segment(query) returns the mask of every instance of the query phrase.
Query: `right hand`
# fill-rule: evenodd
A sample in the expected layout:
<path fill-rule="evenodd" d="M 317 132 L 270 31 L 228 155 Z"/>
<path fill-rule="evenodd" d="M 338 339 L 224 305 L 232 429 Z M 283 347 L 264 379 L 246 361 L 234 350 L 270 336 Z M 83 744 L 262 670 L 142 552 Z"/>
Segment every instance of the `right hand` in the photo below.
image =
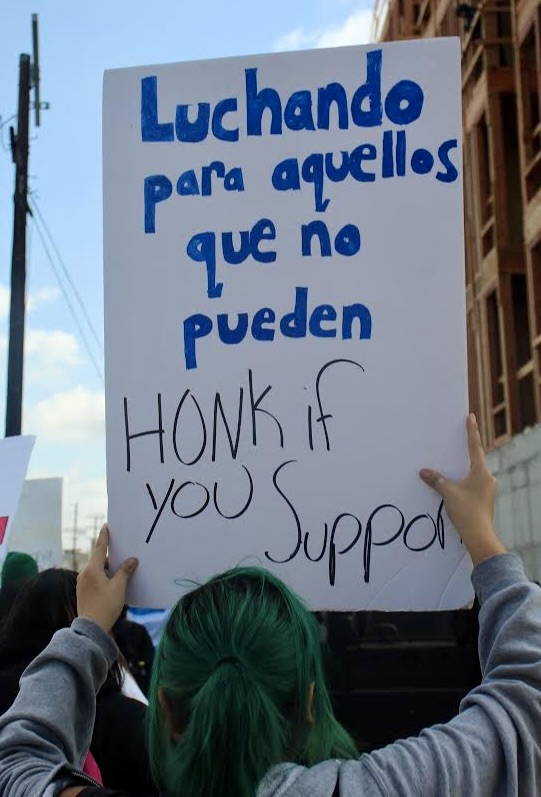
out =
<path fill-rule="evenodd" d="M 465 479 L 455 482 L 445 478 L 439 473 L 433 470 L 425 469 L 420 472 L 420 477 L 442 497 L 448 516 L 462 539 L 475 565 L 491 556 L 505 552 L 505 548 L 497 537 L 493 523 L 497 486 L 496 480 L 488 469 L 477 423 L 474 415 L 470 415 L 467 420 L 468 445 L 470 460 L 470 470 Z"/>

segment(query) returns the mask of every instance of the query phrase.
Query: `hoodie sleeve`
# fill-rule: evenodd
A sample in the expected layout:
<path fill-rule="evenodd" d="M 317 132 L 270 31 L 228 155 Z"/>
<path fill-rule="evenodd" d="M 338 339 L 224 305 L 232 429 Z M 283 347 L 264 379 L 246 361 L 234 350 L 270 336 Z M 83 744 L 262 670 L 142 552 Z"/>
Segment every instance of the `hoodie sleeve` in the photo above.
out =
<path fill-rule="evenodd" d="M 458 716 L 448 723 L 427 729 L 418 737 L 398 742 L 343 766 L 344 797 L 357 796 L 359 783 L 355 777 L 369 773 L 379 794 L 392 797 L 455 797 L 462 794 L 471 797 L 531 797 L 538 792 L 541 772 L 541 589 L 527 579 L 520 559 L 511 553 L 487 559 L 474 570 L 472 580 L 481 605 L 479 649 L 483 677 L 481 684 L 469 693 L 462 702 Z"/>
<path fill-rule="evenodd" d="M 94 623 L 78 617 L 69 629 L 62 629 L 56 633 L 47 647 L 28 667 L 21 678 L 19 694 L 11 708 L 0 719 L 0 794 L 4 797 L 37 797 L 44 794 L 53 795 L 65 785 L 67 772 L 80 769 L 90 745 L 95 714 L 95 694 L 105 680 L 108 670 L 119 653 L 114 641 Z"/>

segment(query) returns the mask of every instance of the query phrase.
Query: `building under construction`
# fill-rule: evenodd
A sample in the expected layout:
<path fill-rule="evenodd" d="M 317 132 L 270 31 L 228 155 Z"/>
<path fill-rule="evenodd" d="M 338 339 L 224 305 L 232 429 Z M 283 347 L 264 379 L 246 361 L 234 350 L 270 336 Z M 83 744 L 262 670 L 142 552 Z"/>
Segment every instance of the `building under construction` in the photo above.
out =
<path fill-rule="evenodd" d="M 480 421 L 491 467 L 500 482 L 495 522 L 505 546 L 521 555 L 531 578 L 541 581 L 541 43 L 541 0 L 489 0 L 467 3 L 456 0 L 376 0 L 373 37 L 376 41 L 459 35 L 461 41 L 464 138 L 464 165 L 467 316 L 470 402 Z M 339 716 L 355 734 L 361 747 L 368 749 L 419 731 L 425 725 L 450 719 L 457 711 L 462 696 L 481 679 L 475 654 L 477 637 L 474 612 L 390 615 L 367 612 L 343 618 L 336 614 L 328 621 L 330 646 L 341 668 L 332 684 L 334 704 Z"/>
<path fill-rule="evenodd" d="M 464 141 L 464 165 L 467 316 L 470 404 L 480 421 L 486 446 L 490 448 L 501 445 L 519 432 L 541 422 L 541 0 L 482 0 L 470 3 L 457 0 L 377 0 L 374 19 L 374 40 L 381 41 L 443 36 L 461 37 Z"/>

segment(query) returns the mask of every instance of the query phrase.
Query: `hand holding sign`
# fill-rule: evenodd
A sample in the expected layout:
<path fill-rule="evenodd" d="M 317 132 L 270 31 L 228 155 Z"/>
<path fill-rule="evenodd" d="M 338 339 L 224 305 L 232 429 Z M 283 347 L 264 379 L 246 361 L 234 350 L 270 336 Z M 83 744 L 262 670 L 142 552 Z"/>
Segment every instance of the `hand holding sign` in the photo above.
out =
<path fill-rule="evenodd" d="M 427 469 L 421 471 L 421 476 L 425 482 L 434 488 L 443 498 L 447 512 L 456 529 L 464 541 L 474 565 L 490 556 L 505 552 L 505 548 L 498 539 L 493 524 L 494 512 L 497 489 L 497 482 L 487 465 L 475 416 L 469 415 L 467 422 L 468 444 L 470 459 L 470 470 L 466 478 L 458 482 L 454 482 L 445 478 L 438 473 Z"/>
<path fill-rule="evenodd" d="M 135 572 L 138 563 L 135 558 L 130 558 L 121 564 L 113 576 L 109 577 L 106 569 L 109 534 L 108 526 L 104 525 L 101 529 L 89 562 L 77 578 L 77 613 L 79 617 L 85 618 L 93 621 L 108 633 L 120 615 L 125 603 L 125 594 L 130 577 Z"/>

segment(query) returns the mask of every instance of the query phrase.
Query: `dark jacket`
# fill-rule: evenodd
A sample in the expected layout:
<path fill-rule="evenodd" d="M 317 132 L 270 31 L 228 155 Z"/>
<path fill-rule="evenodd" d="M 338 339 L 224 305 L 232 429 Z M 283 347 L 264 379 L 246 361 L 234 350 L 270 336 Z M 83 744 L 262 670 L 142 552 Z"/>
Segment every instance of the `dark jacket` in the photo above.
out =
<path fill-rule="evenodd" d="M 109 788 L 124 790 L 135 797 L 157 794 L 150 774 L 145 744 L 145 723 L 146 705 L 123 695 L 111 670 L 96 699 L 96 716 L 90 749 L 100 769 L 104 785 Z M 20 647 L 5 643 L 0 646 L 0 715 L 9 709 L 18 694 L 20 676 L 40 650 L 31 650 L 31 646 Z"/>

